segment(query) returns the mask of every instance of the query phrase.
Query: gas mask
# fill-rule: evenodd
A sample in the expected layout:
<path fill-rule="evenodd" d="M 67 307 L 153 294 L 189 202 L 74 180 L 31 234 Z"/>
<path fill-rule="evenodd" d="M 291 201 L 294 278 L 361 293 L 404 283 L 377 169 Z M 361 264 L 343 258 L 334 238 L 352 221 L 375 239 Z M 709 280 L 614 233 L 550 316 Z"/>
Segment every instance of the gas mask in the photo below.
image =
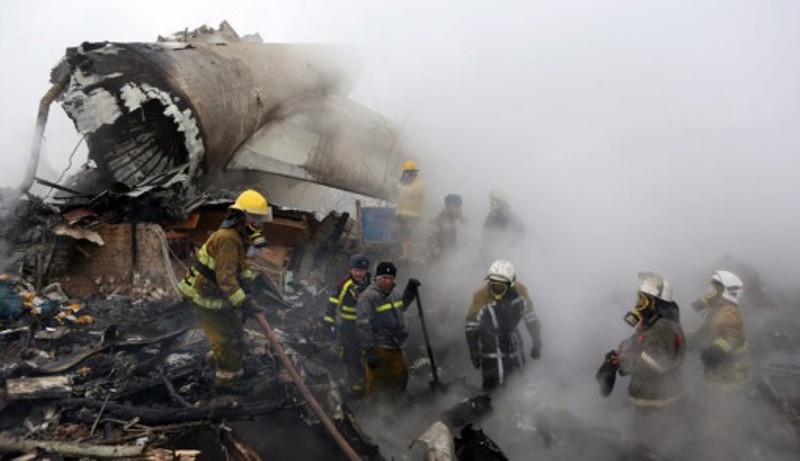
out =
<path fill-rule="evenodd" d="M 640 322 L 645 321 L 651 318 L 655 312 L 655 299 L 648 295 L 640 291 L 639 290 L 637 303 L 632 311 L 627 312 L 624 317 L 625 322 L 632 327 L 636 327 Z"/>
<path fill-rule="evenodd" d="M 708 285 L 706 293 L 692 303 L 692 308 L 701 315 L 705 315 L 710 307 L 718 303 L 722 294 L 721 286 L 713 282 Z"/>
<path fill-rule="evenodd" d="M 245 227 L 245 232 L 247 235 L 251 246 L 257 249 L 263 248 L 267 243 L 265 238 L 262 233 L 264 223 L 268 220 L 268 216 L 263 216 L 247 213 L 246 212 Z"/>
<path fill-rule="evenodd" d="M 489 290 L 495 301 L 501 300 L 505 295 L 509 288 L 509 284 L 505 282 L 493 280 L 489 280 L 488 283 Z"/>

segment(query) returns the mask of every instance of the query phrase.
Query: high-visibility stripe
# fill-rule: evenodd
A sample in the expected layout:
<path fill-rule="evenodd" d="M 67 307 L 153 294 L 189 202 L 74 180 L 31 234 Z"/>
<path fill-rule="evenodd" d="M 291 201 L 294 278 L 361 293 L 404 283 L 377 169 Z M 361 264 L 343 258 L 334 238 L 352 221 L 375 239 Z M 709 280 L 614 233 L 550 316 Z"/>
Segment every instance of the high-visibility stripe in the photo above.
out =
<path fill-rule="evenodd" d="M 395 308 L 401 308 L 403 304 L 402 300 L 388 303 L 379 306 L 375 308 L 376 313 L 377 312 L 382 312 Z"/>
<path fill-rule="evenodd" d="M 215 268 L 215 262 L 213 257 L 211 257 L 207 250 L 206 245 L 203 245 L 198 252 L 197 256 L 199 262 L 207 267 L 213 271 Z"/>
<path fill-rule="evenodd" d="M 668 370 L 657 362 L 657 361 L 644 351 L 643 350 L 640 356 L 643 360 L 646 363 L 652 368 L 659 373 L 663 373 Z"/>
<path fill-rule="evenodd" d="M 341 314 L 340 312 L 340 317 L 345 320 L 355 320 L 357 319 L 357 315 L 355 314 L 347 314 L 343 312 Z"/>
<path fill-rule="evenodd" d="M 215 298 L 208 298 L 201 295 L 184 279 L 178 285 L 178 290 L 195 304 L 203 308 L 214 310 L 219 310 L 231 305 L 225 299 Z"/>
<path fill-rule="evenodd" d="M 344 306 L 341 307 L 341 308 L 343 312 L 354 313 L 358 312 L 357 311 L 356 307 Z"/>
<path fill-rule="evenodd" d="M 242 288 L 240 287 L 227 297 L 228 300 L 232 305 L 237 306 L 243 302 L 246 299 L 246 295 Z"/>
<path fill-rule="evenodd" d="M 733 348 L 732 347 L 724 338 L 719 338 L 712 343 L 721 349 L 727 354 L 731 353 Z"/>
<path fill-rule="evenodd" d="M 224 380 L 229 380 L 240 377 L 244 375 L 244 369 L 240 369 L 235 371 L 229 371 L 221 370 L 217 369 L 215 373 L 216 378 Z"/>
<path fill-rule="evenodd" d="M 339 300 L 338 298 L 330 297 L 328 301 L 331 303 L 338 305 L 340 301 Z"/>
<path fill-rule="evenodd" d="M 331 324 L 335 323 L 335 319 L 327 315 L 326 314 L 323 318 L 324 321 Z"/>
<path fill-rule="evenodd" d="M 635 405 L 642 407 L 663 407 L 675 402 L 682 397 L 682 393 L 677 395 L 666 399 L 646 399 L 629 396 L 630 401 Z"/>

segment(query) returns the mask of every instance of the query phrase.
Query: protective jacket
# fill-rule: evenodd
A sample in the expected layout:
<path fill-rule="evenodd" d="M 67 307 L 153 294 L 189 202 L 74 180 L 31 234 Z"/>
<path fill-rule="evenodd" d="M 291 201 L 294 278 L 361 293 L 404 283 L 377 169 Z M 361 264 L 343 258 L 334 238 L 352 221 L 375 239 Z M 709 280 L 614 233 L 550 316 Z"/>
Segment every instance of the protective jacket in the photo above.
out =
<path fill-rule="evenodd" d="M 431 220 L 430 231 L 428 238 L 428 247 L 430 259 L 435 259 L 453 250 L 456 244 L 458 231 L 457 226 L 460 217 L 444 208 L 436 217 Z"/>
<path fill-rule="evenodd" d="M 339 316 L 341 328 L 346 326 L 355 330 L 355 321 L 357 317 L 357 303 L 359 295 L 370 285 L 370 276 L 368 273 L 363 282 L 359 284 L 352 277 L 348 277 L 342 280 L 337 286 L 334 293 L 329 298 L 324 321 L 332 325 L 336 323 L 336 317 Z"/>
<path fill-rule="evenodd" d="M 719 359 L 712 361 L 704 359 L 704 377 L 708 382 L 716 384 L 726 388 L 735 389 L 744 386 L 748 376 L 746 359 L 748 348 L 743 322 L 738 309 L 734 304 L 722 298 L 719 303 L 708 308 L 708 313 L 703 324 L 692 337 L 704 358 L 715 354 Z"/>
<path fill-rule="evenodd" d="M 242 306 L 248 297 L 241 284 L 254 281 L 256 275 L 249 270 L 245 262 L 246 252 L 244 238 L 235 227 L 220 229 L 214 232 L 198 252 L 197 259 L 184 278 L 178 285 L 180 292 L 193 303 L 195 312 L 199 322 L 209 340 L 215 359 L 216 367 L 215 382 L 216 386 L 232 386 L 241 381 L 244 374 L 242 358 L 244 346 L 242 338 L 242 316 L 235 307 Z"/>
<path fill-rule="evenodd" d="M 516 282 L 504 295 L 500 300 L 495 300 L 486 284 L 476 291 L 466 319 L 466 334 L 471 356 L 479 355 L 485 389 L 491 388 L 504 382 L 506 375 L 524 365 L 523 343 L 517 329 L 519 322 L 523 320 L 531 337 L 534 350 L 538 351 L 541 346 L 539 321 L 527 289 L 521 282 Z"/>
<path fill-rule="evenodd" d="M 662 407 L 677 401 L 682 395 L 682 388 L 680 368 L 685 358 L 686 344 L 683 330 L 679 322 L 658 314 L 650 320 L 640 322 L 635 333 L 619 345 L 621 353 L 620 364 L 620 375 L 630 375 L 631 380 L 628 389 L 629 399 L 636 405 L 642 407 Z"/>
<path fill-rule="evenodd" d="M 401 183 L 398 190 L 398 197 L 396 205 L 395 214 L 399 216 L 415 218 L 419 218 L 422 213 L 425 190 L 423 183 L 419 177 L 415 176 L 407 183 Z"/>
<path fill-rule="evenodd" d="M 245 240 L 235 228 L 220 228 L 213 233 L 197 253 L 197 260 L 180 283 L 178 287 L 181 293 L 196 305 L 205 309 L 218 310 L 228 307 L 241 305 L 248 297 L 241 285 L 255 280 L 255 275 L 248 267 L 245 260 L 246 256 L 246 249 Z"/>
<path fill-rule="evenodd" d="M 402 294 L 396 293 L 394 289 L 387 291 L 381 290 L 378 286 L 375 281 L 358 296 L 356 328 L 359 344 L 362 349 L 368 350 L 374 347 L 389 349 L 401 349 L 404 345 L 408 335 L 405 327 L 404 314 L 413 299 L 413 293 L 406 292 Z"/>

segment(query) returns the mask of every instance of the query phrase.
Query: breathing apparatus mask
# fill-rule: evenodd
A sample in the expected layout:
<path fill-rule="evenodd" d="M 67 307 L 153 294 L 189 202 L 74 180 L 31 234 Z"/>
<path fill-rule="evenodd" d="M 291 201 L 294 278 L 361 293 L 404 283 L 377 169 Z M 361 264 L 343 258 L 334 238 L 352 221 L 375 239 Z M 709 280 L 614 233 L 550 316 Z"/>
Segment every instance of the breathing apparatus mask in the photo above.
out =
<path fill-rule="evenodd" d="M 722 286 L 715 282 L 710 282 L 704 295 L 699 298 L 692 303 L 692 308 L 697 312 L 704 316 L 707 313 L 709 308 L 719 302 L 722 296 Z"/>
<path fill-rule="evenodd" d="M 510 287 L 510 283 L 506 281 L 497 280 L 489 279 L 487 283 L 488 283 L 489 291 L 493 298 L 497 301 L 501 300 L 505 295 Z"/>
<path fill-rule="evenodd" d="M 251 247 L 256 249 L 260 249 L 266 246 L 267 242 L 263 234 L 263 226 L 268 220 L 268 215 L 258 215 L 250 213 L 245 213 L 245 232 L 248 237 Z"/>
<path fill-rule="evenodd" d="M 646 294 L 638 290 L 638 298 L 634 309 L 626 313 L 623 319 L 626 323 L 632 327 L 636 327 L 641 322 L 650 320 L 655 314 L 657 312 L 656 307 L 656 298 L 651 295 Z"/>

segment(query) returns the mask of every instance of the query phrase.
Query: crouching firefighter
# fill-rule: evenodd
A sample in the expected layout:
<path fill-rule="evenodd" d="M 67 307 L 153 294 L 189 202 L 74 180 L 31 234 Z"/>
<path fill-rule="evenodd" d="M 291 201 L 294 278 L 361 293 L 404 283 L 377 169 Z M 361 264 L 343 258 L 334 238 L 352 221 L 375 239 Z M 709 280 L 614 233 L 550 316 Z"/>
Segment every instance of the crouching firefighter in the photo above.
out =
<path fill-rule="evenodd" d="M 369 259 L 362 254 L 353 254 L 349 260 L 349 275 L 339 283 L 334 294 L 329 299 L 327 308 L 323 321 L 323 328 L 327 331 L 334 333 L 338 330 L 341 347 L 341 357 L 343 361 L 347 391 L 354 397 L 364 396 L 364 372 L 361 349 L 359 345 L 356 330 L 357 308 L 358 296 L 370 285 L 371 277 L 368 271 L 370 264 Z"/>
<path fill-rule="evenodd" d="M 497 260 L 491 265 L 484 285 L 475 292 L 466 320 L 466 334 L 470 357 L 473 367 L 481 369 L 483 390 L 490 391 L 507 381 L 508 376 L 522 368 L 525 362 L 522 339 L 517 328 L 520 321 L 524 321 L 531 338 L 532 346 L 529 354 L 534 360 L 539 358 L 541 349 L 540 324 L 527 289 L 521 282 L 517 282 L 513 264 L 507 260 Z"/>
<path fill-rule="evenodd" d="M 255 274 L 249 270 L 245 260 L 250 247 L 264 246 L 265 242 L 262 232 L 263 224 L 271 219 L 271 210 L 264 196 L 254 190 L 246 190 L 238 196 L 218 230 L 214 232 L 197 252 L 197 259 L 178 286 L 179 290 L 193 305 L 196 316 L 211 345 L 216 364 L 215 386 L 218 390 L 236 393 L 246 393 L 250 388 L 244 381 L 242 328 L 244 317 L 257 312 L 258 308 L 251 295 L 244 288 L 254 284 Z"/>

